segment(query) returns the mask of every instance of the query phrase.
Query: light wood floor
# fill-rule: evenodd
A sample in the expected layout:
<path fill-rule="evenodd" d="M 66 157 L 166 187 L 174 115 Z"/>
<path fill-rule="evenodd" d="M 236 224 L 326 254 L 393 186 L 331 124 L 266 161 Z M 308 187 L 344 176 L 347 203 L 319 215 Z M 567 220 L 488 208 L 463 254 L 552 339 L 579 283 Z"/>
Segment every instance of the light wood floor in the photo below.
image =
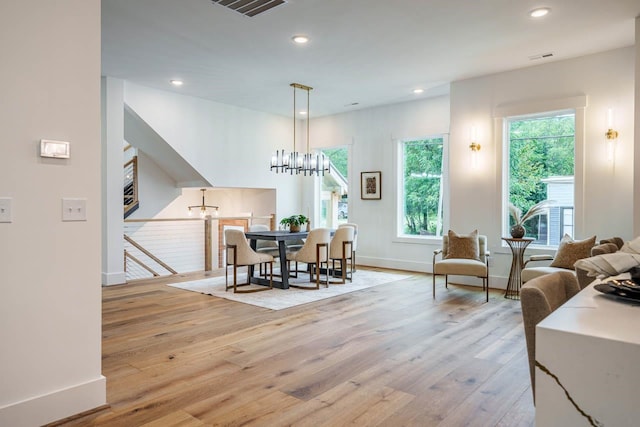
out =
<path fill-rule="evenodd" d="M 431 298 L 431 275 L 413 274 L 411 278 L 285 310 L 273 311 L 166 286 L 181 279 L 173 278 L 103 289 L 103 373 L 106 377 L 109 408 L 57 425 L 74 426 L 261 426 L 342 426 L 346 425 L 381 426 L 533 426 L 534 414 L 519 301 L 505 300 L 501 291 L 491 291 L 489 304 L 480 288 L 438 286 L 436 301 Z M 181 276 L 182 280 L 193 280 L 195 276 Z"/>

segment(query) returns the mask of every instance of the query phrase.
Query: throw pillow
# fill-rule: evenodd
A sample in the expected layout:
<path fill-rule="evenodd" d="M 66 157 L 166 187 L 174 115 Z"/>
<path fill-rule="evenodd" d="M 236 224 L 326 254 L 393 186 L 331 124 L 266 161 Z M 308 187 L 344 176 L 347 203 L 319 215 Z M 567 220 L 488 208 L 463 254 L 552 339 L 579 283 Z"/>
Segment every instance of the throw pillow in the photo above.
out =
<path fill-rule="evenodd" d="M 640 237 L 636 237 L 634 240 L 626 242 L 621 249 L 622 252 L 638 254 L 640 254 Z"/>
<path fill-rule="evenodd" d="M 472 259 L 479 260 L 479 248 L 478 233 L 476 229 L 473 232 L 466 235 L 458 234 L 451 230 L 448 230 L 448 242 L 449 240 L 448 252 L 445 259 L 457 258 Z"/>
<path fill-rule="evenodd" d="M 554 259 L 550 265 L 552 267 L 562 268 L 574 270 L 574 263 L 580 259 L 591 257 L 591 248 L 595 245 L 596 235 L 584 240 L 574 241 L 569 235 L 565 234 L 560 243 L 558 250 Z"/>

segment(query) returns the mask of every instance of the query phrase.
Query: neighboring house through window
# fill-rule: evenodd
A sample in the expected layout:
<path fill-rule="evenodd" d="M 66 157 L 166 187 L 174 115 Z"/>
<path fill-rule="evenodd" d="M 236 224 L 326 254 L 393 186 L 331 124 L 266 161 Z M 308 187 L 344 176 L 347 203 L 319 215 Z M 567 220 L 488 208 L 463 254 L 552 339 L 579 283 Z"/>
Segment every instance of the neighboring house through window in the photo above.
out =
<path fill-rule="evenodd" d="M 504 118 L 505 128 L 504 139 L 506 158 L 505 207 L 511 203 L 525 212 L 533 205 L 544 200 L 549 200 L 549 207 L 546 213 L 525 221 L 526 237 L 535 238 L 534 244 L 549 246 L 557 246 L 564 234 L 574 237 L 575 151 L 575 110 L 565 110 L 552 112 Z M 511 217 L 509 223 L 504 224 L 507 231 L 513 223 Z"/>

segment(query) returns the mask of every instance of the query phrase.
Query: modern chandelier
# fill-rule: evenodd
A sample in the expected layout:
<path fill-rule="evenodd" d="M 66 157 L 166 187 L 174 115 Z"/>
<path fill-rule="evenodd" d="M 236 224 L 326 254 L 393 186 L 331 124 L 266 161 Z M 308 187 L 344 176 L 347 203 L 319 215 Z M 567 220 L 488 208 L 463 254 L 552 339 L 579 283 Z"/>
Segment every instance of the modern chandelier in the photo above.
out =
<path fill-rule="evenodd" d="M 217 216 L 217 212 L 219 208 L 218 206 L 205 205 L 205 195 L 206 189 L 199 189 L 202 193 L 202 201 L 201 205 L 196 205 L 188 206 L 188 212 L 190 217 L 193 214 L 192 209 L 199 208 L 199 213 L 202 218 L 206 217 L 208 213 L 208 209 L 214 209 Z"/>
<path fill-rule="evenodd" d="M 289 172 L 291 175 L 304 173 L 305 176 L 320 175 L 324 176 L 325 172 L 329 172 L 329 159 L 322 153 L 311 153 L 310 148 L 309 128 L 310 122 L 310 92 L 314 88 L 297 83 L 291 83 L 290 85 L 293 89 L 293 151 L 287 153 L 284 149 L 278 150 L 272 155 L 270 169 L 278 173 L 284 173 Z M 302 154 L 296 151 L 296 89 L 307 91 L 306 130 L 306 136 L 307 148 L 306 153 Z"/>

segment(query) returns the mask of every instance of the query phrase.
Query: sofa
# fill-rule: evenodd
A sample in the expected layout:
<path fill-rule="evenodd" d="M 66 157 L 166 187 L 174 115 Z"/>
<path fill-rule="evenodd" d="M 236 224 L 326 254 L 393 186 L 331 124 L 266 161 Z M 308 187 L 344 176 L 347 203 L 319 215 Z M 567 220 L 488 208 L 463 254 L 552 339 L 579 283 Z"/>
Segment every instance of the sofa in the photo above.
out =
<path fill-rule="evenodd" d="M 567 271 L 571 271 L 576 275 L 581 289 L 588 285 L 594 278 L 587 275 L 586 271 L 576 271 L 573 266 L 576 261 L 580 259 L 610 253 L 616 252 L 623 246 L 624 242 L 620 237 L 614 237 L 607 239 L 602 239 L 596 245 L 595 236 L 579 241 L 574 241 L 565 235 L 555 256 L 556 257 L 547 254 L 541 255 L 532 255 L 524 264 L 524 268 L 521 273 L 522 282 L 525 283 L 534 278 L 557 272 Z M 541 262 L 539 261 L 551 261 L 550 265 L 539 266 L 531 263 Z M 570 254 L 565 254 L 567 248 L 574 244 L 573 249 L 569 249 Z"/>

